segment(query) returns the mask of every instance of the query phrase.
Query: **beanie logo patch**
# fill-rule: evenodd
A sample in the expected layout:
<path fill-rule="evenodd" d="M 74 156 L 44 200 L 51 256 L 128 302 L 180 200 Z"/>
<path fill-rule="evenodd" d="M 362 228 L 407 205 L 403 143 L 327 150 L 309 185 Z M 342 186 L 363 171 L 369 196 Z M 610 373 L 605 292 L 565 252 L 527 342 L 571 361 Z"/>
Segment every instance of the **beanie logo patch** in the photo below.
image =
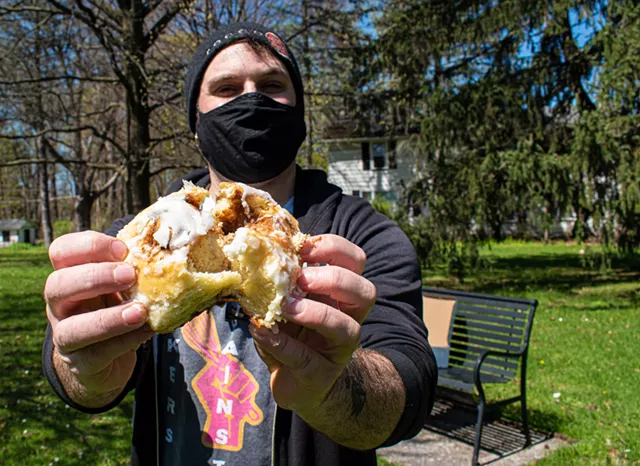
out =
<path fill-rule="evenodd" d="M 285 45 L 282 39 L 281 39 L 275 34 L 271 32 L 264 33 L 273 48 L 281 55 L 289 59 L 289 55 Z"/>

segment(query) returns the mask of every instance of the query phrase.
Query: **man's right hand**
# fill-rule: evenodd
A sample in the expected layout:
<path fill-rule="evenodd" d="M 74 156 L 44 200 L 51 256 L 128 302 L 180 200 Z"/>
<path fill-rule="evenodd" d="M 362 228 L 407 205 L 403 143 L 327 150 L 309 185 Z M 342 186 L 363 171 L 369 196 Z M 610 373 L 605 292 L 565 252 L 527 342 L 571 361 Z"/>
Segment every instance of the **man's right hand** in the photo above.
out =
<path fill-rule="evenodd" d="M 126 244 L 116 239 L 97 232 L 86 231 L 63 236 L 55 240 L 49 248 L 49 256 L 54 269 L 47 280 L 44 293 L 47 306 L 47 317 L 52 327 L 54 349 L 53 360 L 56 371 L 68 395 L 77 403 L 87 407 L 98 407 L 106 405 L 120 394 L 133 373 L 136 361 L 136 349 L 154 334 L 145 323 L 148 312 L 141 304 L 123 303 L 119 293 L 130 288 L 136 281 L 135 269 L 129 264 L 122 262 L 127 254 Z"/>

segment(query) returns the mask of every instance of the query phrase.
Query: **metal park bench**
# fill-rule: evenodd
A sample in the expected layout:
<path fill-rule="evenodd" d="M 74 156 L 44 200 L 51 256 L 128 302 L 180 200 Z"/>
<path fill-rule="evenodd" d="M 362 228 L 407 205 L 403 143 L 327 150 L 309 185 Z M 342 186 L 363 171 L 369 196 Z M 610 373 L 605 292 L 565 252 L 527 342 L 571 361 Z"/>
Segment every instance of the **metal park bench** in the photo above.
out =
<path fill-rule="evenodd" d="M 445 348 L 438 348 L 432 343 L 437 356 L 439 369 L 438 396 L 454 401 L 473 402 L 477 410 L 477 420 L 472 465 L 477 463 L 485 413 L 511 403 L 520 401 L 523 426 L 527 446 L 531 443 L 527 414 L 526 397 L 526 369 L 528 348 L 534 314 L 537 304 L 536 300 L 513 298 L 424 287 L 423 292 L 425 308 L 425 321 L 430 328 L 428 320 L 435 323 L 431 326 L 447 330 L 448 361 Z M 486 401 L 484 385 L 494 383 L 506 383 L 514 379 L 520 367 L 520 395 L 489 404 Z M 448 315 L 445 307 L 439 304 L 448 302 Z M 437 353 L 444 349 L 445 353 Z"/>

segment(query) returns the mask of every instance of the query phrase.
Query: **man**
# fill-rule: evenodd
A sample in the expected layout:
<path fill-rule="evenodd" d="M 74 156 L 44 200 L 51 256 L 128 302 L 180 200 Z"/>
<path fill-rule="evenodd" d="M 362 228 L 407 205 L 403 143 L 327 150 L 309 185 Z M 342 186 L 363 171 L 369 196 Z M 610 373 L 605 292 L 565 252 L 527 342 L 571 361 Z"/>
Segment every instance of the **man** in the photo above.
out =
<path fill-rule="evenodd" d="M 130 390 L 136 389 L 132 464 L 289 465 L 376 464 L 375 449 L 416 435 L 432 406 L 436 379 L 435 363 L 421 318 L 420 269 L 412 247 L 399 228 L 373 210 L 367 202 L 347 196 L 328 182 L 322 172 L 302 170 L 295 165 L 295 155 L 305 137 L 302 79 L 292 53 L 278 35 L 256 24 L 240 23 L 222 27 L 196 50 L 185 84 L 189 123 L 209 167 L 184 177 L 214 192 L 220 180 L 241 181 L 264 190 L 298 217 L 302 231 L 314 235 L 301 252 L 306 263 L 328 265 L 305 268 L 297 284 L 309 295 L 304 299 L 289 300 L 284 311 L 288 321 L 277 335 L 252 326 L 236 306 L 214 307 L 171 334 L 154 336 L 144 323 L 148 311 L 138 304 L 122 303 L 117 294 L 135 284 L 135 271 L 121 260 L 126 256 L 126 245 L 112 238 L 132 217 L 118 220 L 104 235 L 93 232 L 71 234 L 54 241 L 49 252 L 54 269 L 45 288 L 49 326 L 43 352 L 45 372 L 55 391 L 69 404 L 88 413 L 103 412 L 117 405 Z M 181 179 L 169 191 L 180 189 Z"/>

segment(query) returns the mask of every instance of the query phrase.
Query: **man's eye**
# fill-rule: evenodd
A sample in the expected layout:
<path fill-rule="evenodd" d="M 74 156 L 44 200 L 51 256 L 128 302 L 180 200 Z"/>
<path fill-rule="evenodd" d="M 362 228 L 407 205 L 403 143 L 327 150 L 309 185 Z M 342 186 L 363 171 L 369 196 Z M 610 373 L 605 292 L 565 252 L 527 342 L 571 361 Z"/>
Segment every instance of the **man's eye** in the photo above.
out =
<path fill-rule="evenodd" d="M 220 96 L 225 96 L 234 95 L 236 92 L 236 88 L 232 86 L 227 85 L 216 88 L 214 94 Z"/>
<path fill-rule="evenodd" d="M 269 92 L 281 92 L 284 88 L 283 84 L 281 82 L 275 81 L 270 81 L 263 84 L 262 87 L 263 90 Z"/>

